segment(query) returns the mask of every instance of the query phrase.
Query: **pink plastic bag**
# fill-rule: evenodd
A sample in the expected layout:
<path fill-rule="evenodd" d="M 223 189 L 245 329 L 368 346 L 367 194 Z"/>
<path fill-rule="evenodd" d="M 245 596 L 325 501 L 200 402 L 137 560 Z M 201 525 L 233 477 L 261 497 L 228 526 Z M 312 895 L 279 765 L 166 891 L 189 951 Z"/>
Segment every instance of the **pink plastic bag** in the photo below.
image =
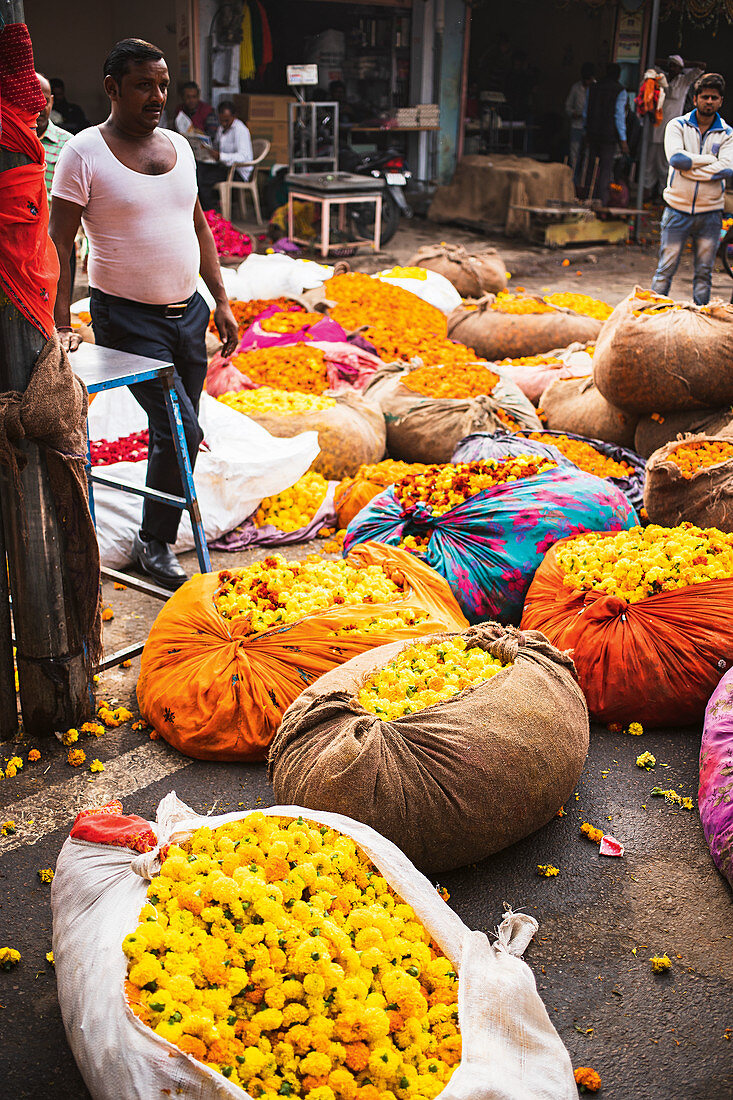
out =
<path fill-rule="evenodd" d="M 700 754 L 698 805 L 704 834 L 716 866 L 733 887 L 733 668 L 721 678 L 706 707 Z"/>
<path fill-rule="evenodd" d="M 304 326 L 296 332 L 286 333 L 267 332 L 261 328 L 261 321 L 281 310 L 270 307 L 253 322 L 244 332 L 237 349 L 238 353 L 264 348 L 290 346 L 304 342 L 321 341 L 337 342 L 346 340 L 347 333 L 341 325 L 326 316 L 314 324 Z"/>

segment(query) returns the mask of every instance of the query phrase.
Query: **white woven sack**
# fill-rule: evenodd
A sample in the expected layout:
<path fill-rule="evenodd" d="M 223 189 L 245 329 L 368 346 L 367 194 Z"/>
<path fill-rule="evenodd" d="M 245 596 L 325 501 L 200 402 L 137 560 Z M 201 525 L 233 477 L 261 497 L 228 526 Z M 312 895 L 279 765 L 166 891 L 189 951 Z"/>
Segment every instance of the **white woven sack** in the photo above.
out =
<path fill-rule="evenodd" d="M 161 1038 L 134 1016 L 123 997 L 127 960 L 120 947 L 125 936 L 136 928 L 148 882 L 160 870 L 159 847 L 141 856 L 128 850 L 67 838 L 59 857 L 52 889 L 53 943 L 59 999 L 67 1038 L 93 1100 L 148 1100 L 161 1095 L 185 1096 L 187 1100 L 250 1100 L 247 1092 Z M 266 807 L 262 813 L 287 817 L 301 816 L 350 836 L 371 859 L 395 891 L 410 905 L 442 951 L 451 959 L 459 975 L 459 1020 L 463 1044 L 461 1062 L 438 1100 L 574 1100 L 577 1095 L 570 1059 L 538 995 L 531 970 L 519 957 L 539 927 L 533 916 L 506 912 L 493 946 L 482 932 L 470 931 L 397 847 L 369 827 L 341 815 L 290 807 Z M 202 825 L 214 827 L 247 816 L 250 810 L 213 817 L 199 817 L 172 792 L 160 802 L 154 827 L 160 845 L 183 840 Z"/>

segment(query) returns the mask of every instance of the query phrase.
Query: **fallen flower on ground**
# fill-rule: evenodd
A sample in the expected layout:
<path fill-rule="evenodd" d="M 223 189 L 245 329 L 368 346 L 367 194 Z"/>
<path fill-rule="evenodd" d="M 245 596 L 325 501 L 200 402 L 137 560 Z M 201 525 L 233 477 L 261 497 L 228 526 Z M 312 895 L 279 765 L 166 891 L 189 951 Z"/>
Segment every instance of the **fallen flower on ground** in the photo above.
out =
<path fill-rule="evenodd" d="M 113 585 L 114 589 L 119 591 L 126 590 L 127 586 L 125 584 L 115 581 Z"/>
<path fill-rule="evenodd" d="M 34 763 L 41 759 L 40 750 L 34 749 L 29 752 L 28 757 L 28 762 Z"/>
<path fill-rule="evenodd" d="M 594 827 L 585 821 L 581 826 L 581 833 L 585 835 L 588 839 L 597 844 L 599 844 L 603 838 L 604 834 L 603 830 Z"/>
<path fill-rule="evenodd" d="M 671 961 L 665 952 L 665 954 L 661 956 L 654 956 L 649 959 L 654 973 L 663 973 L 670 969 L 671 965 Z"/>
<path fill-rule="evenodd" d="M 90 766 L 90 771 L 94 773 L 98 773 L 104 771 L 105 767 L 103 763 L 99 759 L 94 759 Z"/>
<path fill-rule="evenodd" d="M 62 736 L 62 742 L 66 747 L 73 744 L 79 739 L 79 731 L 75 728 L 72 727 L 65 732 Z"/>
<path fill-rule="evenodd" d="M 636 759 L 636 766 L 649 770 L 656 765 L 656 757 L 651 752 L 647 751 L 638 756 Z"/>
<path fill-rule="evenodd" d="M 15 822 L 12 820 L 4 821 L 0 827 L 3 836 L 7 836 L 15 834 L 16 830 Z"/>
<path fill-rule="evenodd" d="M 643 727 L 640 723 L 636 722 L 632 722 L 627 729 L 627 733 L 634 736 L 638 736 L 643 734 Z"/>
<path fill-rule="evenodd" d="M 537 867 L 538 872 L 541 876 L 549 878 L 559 875 L 559 868 L 549 864 L 543 865 L 538 864 Z"/>
<path fill-rule="evenodd" d="M 95 737 L 99 737 L 103 736 L 105 732 L 105 728 L 102 724 L 95 722 L 87 722 L 82 725 L 81 731 Z"/>
<path fill-rule="evenodd" d="M 5 769 L 5 774 L 7 778 L 14 778 L 19 770 L 23 769 L 23 759 L 17 756 L 12 756 L 8 762 Z"/>
<path fill-rule="evenodd" d="M 6 970 L 10 969 L 18 964 L 21 958 L 20 952 L 7 946 L 0 947 L 0 968 Z"/>
<path fill-rule="evenodd" d="M 86 754 L 80 749 L 70 749 L 70 750 L 67 756 L 67 760 L 70 765 L 74 767 L 78 767 L 86 761 Z"/>
<path fill-rule="evenodd" d="M 106 622 L 112 620 L 114 617 L 114 613 L 111 607 L 107 606 L 103 608 L 101 615 L 102 620 Z"/>
<path fill-rule="evenodd" d="M 54 873 L 53 869 L 49 868 L 45 868 L 43 869 L 39 869 L 37 873 L 42 883 L 51 883 L 54 877 Z"/>
<path fill-rule="evenodd" d="M 601 1080 L 600 1076 L 595 1070 L 590 1067 L 577 1067 L 574 1071 L 575 1080 L 581 1091 L 597 1092 L 601 1087 Z"/>
<path fill-rule="evenodd" d="M 141 719 L 134 722 L 132 726 L 133 731 L 143 731 L 149 729 L 148 723 Z"/>
<path fill-rule="evenodd" d="M 54 955 L 52 950 L 46 953 L 45 957 L 47 962 L 48 962 L 55 967 L 55 960 Z"/>
<path fill-rule="evenodd" d="M 665 801 L 671 804 L 678 805 L 685 809 L 692 810 L 693 806 L 692 798 L 680 796 L 677 791 L 672 788 L 668 789 L 664 789 L 660 787 L 656 787 L 651 790 L 651 795 L 655 797 L 664 797 Z"/>

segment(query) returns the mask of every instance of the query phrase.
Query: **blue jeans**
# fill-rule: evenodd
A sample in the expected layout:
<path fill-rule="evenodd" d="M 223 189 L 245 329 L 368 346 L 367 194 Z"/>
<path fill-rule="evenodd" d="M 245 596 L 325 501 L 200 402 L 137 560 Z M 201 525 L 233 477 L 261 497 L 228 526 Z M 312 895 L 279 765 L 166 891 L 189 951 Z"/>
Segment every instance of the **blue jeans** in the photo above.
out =
<path fill-rule="evenodd" d="M 682 251 L 689 236 L 693 239 L 694 258 L 693 301 L 699 305 L 707 304 L 710 298 L 713 266 L 720 243 L 720 234 L 722 226 L 723 210 L 694 214 L 688 214 L 666 207 L 661 220 L 661 232 L 659 261 L 651 286 L 655 292 L 667 295 L 679 263 Z"/>

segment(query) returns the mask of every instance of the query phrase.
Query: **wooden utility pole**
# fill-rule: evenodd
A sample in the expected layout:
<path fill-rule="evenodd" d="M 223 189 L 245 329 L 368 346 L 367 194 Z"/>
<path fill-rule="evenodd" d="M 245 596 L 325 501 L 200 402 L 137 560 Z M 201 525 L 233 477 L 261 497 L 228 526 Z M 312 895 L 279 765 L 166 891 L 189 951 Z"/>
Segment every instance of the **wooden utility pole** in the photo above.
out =
<path fill-rule="evenodd" d="M 91 712 L 93 695 L 86 666 L 83 637 L 75 617 L 73 595 L 65 575 L 62 542 L 44 453 L 34 442 L 25 440 L 21 445 L 27 460 L 20 474 L 20 495 L 7 468 L 0 465 L 0 618 L 0 738 L 12 737 L 17 729 L 17 708 L 14 687 L 8 699 L 8 671 L 9 623 L 6 560 L 9 575 L 22 715 L 25 731 L 32 736 L 52 735 L 54 731 L 78 725 Z M 0 292 L 0 392 L 24 392 L 46 338 L 21 313 L 4 293 Z M 23 0 L 0 0 L 0 33 L 5 24 L 23 22 Z M 29 161 L 26 156 L 3 148 L 0 135 L 0 173 Z M 99 579 L 91 576 L 89 582 L 96 585 Z"/>

